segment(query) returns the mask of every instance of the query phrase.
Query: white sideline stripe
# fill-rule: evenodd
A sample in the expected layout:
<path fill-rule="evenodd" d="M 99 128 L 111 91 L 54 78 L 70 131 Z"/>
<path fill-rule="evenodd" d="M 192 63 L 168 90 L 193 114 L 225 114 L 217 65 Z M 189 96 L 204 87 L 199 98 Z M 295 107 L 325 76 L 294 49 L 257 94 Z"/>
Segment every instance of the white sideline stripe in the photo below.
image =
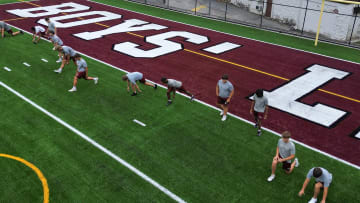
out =
<path fill-rule="evenodd" d="M 133 121 L 138 124 L 142 126 L 146 127 L 146 124 L 143 123 L 135 119 Z"/>
<path fill-rule="evenodd" d="M 7 67 L 4 67 L 4 71 L 5 70 L 9 72 L 11 71 L 11 69 Z"/>
<path fill-rule="evenodd" d="M 24 62 L 23 64 L 28 67 L 30 67 L 30 65 L 28 63 Z"/>
<path fill-rule="evenodd" d="M 41 60 L 47 63 L 48 61 L 47 60 L 42 58 Z"/>
<path fill-rule="evenodd" d="M 330 154 L 320 150 L 312 147 L 306 144 L 299 141 L 293 140 L 296 143 L 300 145 L 310 149 L 324 155 L 334 159 L 345 164 L 360 170 L 360 166 L 351 163 L 347 161 Z M 120 68 L 114 66 L 108 63 L 104 62 L 100 60 L 87 55 L 78 51 L 77 52 L 87 57 L 100 63 L 102 63 L 114 69 L 122 72 L 129 73 L 129 72 Z M 249 124 L 254 125 L 254 123 L 228 112 L 228 115 L 240 120 Z M 197 99 L 193 100 L 196 101 L 202 104 L 218 111 L 220 111 L 221 110 L 209 104 L 204 102 Z M 276 135 L 280 137 L 282 135 L 274 131 L 264 127 L 261 128 Z M 167 89 L 167 87 L 149 80 L 151 82 L 158 85 L 160 87 Z M 12 26 L 20 30 L 22 30 L 30 35 L 32 35 L 32 34 L 26 31 L 15 26 Z M 190 98 L 190 97 L 184 94 L 177 92 L 176 93 L 188 98 Z M 45 39 L 43 40 L 50 42 L 49 40 Z"/>
<path fill-rule="evenodd" d="M 171 20 L 159 17 L 130 10 L 123 8 L 116 7 L 111 5 L 104 4 L 99 2 L 95 2 L 91 0 L 85 0 L 87 1 L 119 9 L 125 10 L 130 12 L 137 13 L 142 15 L 149 16 L 160 19 L 178 23 L 208 30 L 233 36 L 240 38 L 241 38 L 273 45 L 303 52 L 321 56 L 338 60 L 351 63 L 360 65 L 360 63 L 347 60 L 334 57 L 321 54 L 309 51 L 299 49 L 282 45 L 275 44 L 270 42 L 263 41 L 245 37 L 233 34 L 215 30 L 208 28 L 185 23 L 173 20 Z M 173 12 L 179 13 L 191 16 L 196 17 L 227 23 L 235 25 L 249 27 L 258 30 L 272 32 L 281 35 L 285 35 L 303 39 L 311 41 L 315 41 L 314 40 L 306 38 L 307 37 L 296 36 L 284 33 L 280 33 L 275 31 L 261 29 L 241 24 L 237 24 L 232 22 L 227 22 L 216 19 L 211 18 L 207 18 L 203 16 L 197 16 L 182 12 L 163 8 L 141 3 L 137 2 L 130 1 L 130 3 L 132 3 L 146 6 L 160 9 L 168 11 Z M 344 45 L 331 43 L 332 42 L 327 42 L 319 40 L 320 42 L 334 45 L 348 48 L 353 49 L 355 50 L 353 51 L 357 51 L 359 50 L 353 47 L 348 47 Z"/>
<path fill-rule="evenodd" d="M 177 202 L 186 202 L 180 198 L 164 187 L 131 165 L 124 160 L 119 157 L 84 134 L 64 121 L 57 117 L 38 105 L 27 98 L 15 90 L 0 81 L 0 85 L 2 86 L 20 98 L 33 106 L 62 125 L 81 137 L 82 138 L 114 159 L 127 168 L 160 190 Z"/>

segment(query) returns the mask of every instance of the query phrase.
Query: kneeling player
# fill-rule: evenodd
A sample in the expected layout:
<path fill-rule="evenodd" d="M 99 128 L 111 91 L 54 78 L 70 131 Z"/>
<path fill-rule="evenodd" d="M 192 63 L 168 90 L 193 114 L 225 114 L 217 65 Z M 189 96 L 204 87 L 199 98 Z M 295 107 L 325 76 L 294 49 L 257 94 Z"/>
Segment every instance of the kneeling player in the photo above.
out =
<path fill-rule="evenodd" d="M 279 139 L 278 144 L 276 150 L 276 154 L 273 159 L 272 166 L 272 172 L 271 176 L 267 179 L 269 182 L 274 181 L 276 168 L 278 163 L 282 163 L 282 167 L 285 171 L 288 175 L 289 174 L 293 171 L 294 167 L 298 167 L 299 165 L 298 159 L 296 158 L 295 157 L 295 147 L 294 143 L 290 140 L 291 135 L 290 132 L 286 131 L 282 133 L 282 137 L 283 138 Z M 293 159 L 295 158 L 295 160 L 292 164 L 291 161 Z"/>
<path fill-rule="evenodd" d="M 5 37 L 4 33 L 5 31 L 12 36 L 14 36 L 19 34 L 23 34 L 23 31 L 21 31 L 13 32 L 10 26 L 6 23 L 2 21 L 0 21 L 0 27 L 1 37 L 3 38 Z"/>
<path fill-rule="evenodd" d="M 321 203 L 325 203 L 328 193 L 328 189 L 332 181 L 332 174 L 330 173 L 325 169 L 320 167 L 315 167 L 317 168 L 312 168 L 308 173 L 306 179 L 303 184 L 301 191 L 297 194 L 300 196 L 304 195 L 305 191 L 306 188 L 312 176 L 315 177 L 316 182 L 314 186 L 314 194 L 312 198 L 308 203 L 315 203 L 317 202 L 317 198 L 319 194 L 321 189 L 324 189 Z"/>
<path fill-rule="evenodd" d="M 88 69 L 87 64 L 84 59 L 83 60 L 79 54 L 76 54 L 74 57 L 77 62 L 77 69 L 76 74 L 74 77 L 73 85 L 72 89 L 69 90 L 69 92 L 73 92 L 78 90 L 77 89 L 76 87 L 78 79 L 80 79 L 82 78 L 86 80 L 94 80 L 94 83 L 97 84 L 98 80 L 98 78 L 96 77 L 89 77 L 88 74 Z"/>
<path fill-rule="evenodd" d="M 142 92 L 136 83 L 138 80 L 139 82 L 149 86 L 154 87 L 154 89 L 157 89 L 157 86 L 158 85 L 147 82 L 145 78 L 142 73 L 138 72 L 131 72 L 133 73 L 129 73 L 123 76 L 122 79 L 125 81 L 127 81 L 127 91 L 130 91 L 130 84 L 131 82 L 131 87 L 133 92 L 131 96 L 133 96 L 137 95 L 137 91 L 140 92 Z"/>
<path fill-rule="evenodd" d="M 70 59 L 72 59 L 76 67 L 77 63 L 76 65 L 75 55 L 76 53 L 71 47 L 67 46 L 58 46 L 57 45 L 56 50 L 59 51 L 61 55 L 62 53 L 62 63 L 59 69 L 54 70 L 54 72 L 59 73 L 61 73 L 64 66 L 68 64 Z"/>
<path fill-rule="evenodd" d="M 170 105 L 172 102 L 170 93 L 173 92 L 173 98 L 175 98 L 176 90 L 180 92 L 184 93 L 189 96 L 191 101 L 194 99 L 194 95 L 193 95 L 185 89 L 181 81 L 179 81 L 172 79 L 168 79 L 164 77 L 160 80 L 164 83 L 167 84 L 168 88 L 167 95 L 168 101 L 167 105 Z"/>
<path fill-rule="evenodd" d="M 41 26 L 35 26 L 30 29 L 33 31 L 33 39 L 32 41 L 35 45 L 36 44 L 39 42 L 40 38 L 45 36 L 46 35 L 45 32 L 45 28 L 44 28 Z"/>

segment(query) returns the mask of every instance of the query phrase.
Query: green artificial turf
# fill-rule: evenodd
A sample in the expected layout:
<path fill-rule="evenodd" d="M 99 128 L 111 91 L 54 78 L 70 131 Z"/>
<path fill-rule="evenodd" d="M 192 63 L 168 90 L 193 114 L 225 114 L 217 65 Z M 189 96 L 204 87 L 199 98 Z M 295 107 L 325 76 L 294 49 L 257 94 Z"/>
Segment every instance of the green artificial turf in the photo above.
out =
<path fill-rule="evenodd" d="M 201 17 L 193 15 L 176 12 L 164 9 L 157 8 L 145 5 L 122 0 L 91 0 L 93 1 L 115 6 L 149 15 L 160 17 L 166 19 L 202 27 L 240 36 L 263 41 L 289 47 L 321 54 L 342 59 L 360 63 L 360 56 L 359 58 L 360 50 L 328 43 L 319 42 L 317 47 L 314 46 L 314 40 L 305 39 L 296 37 L 254 28 L 238 25 Z"/>
<path fill-rule="evenodd" d="M 31 0 L 20 0 L 22 1 L 18 0 L 1 0 L 0 2 L 0 6 L 2 4 L 11 3 L 15 3 L 19 2 L 20 4 L 20 2 L 29 1 L 33 1 Z"/>
<path fill-rule="evenodd" d="M 6 47 L 7 54 L 0 54 L 0 80 L 82 132 L 125 160 L 186 201 L 191 202 L 302 202 L 310 200 L 313 189 L 311 183 L 306 191 L 306 196 L 302 198 L 296 197 L 310 167 L 319 166 L 326 168 L 333 174 L 334 182 L 330 188 L 327 202 L 353 202 L 360 197 L 360 193 L 352 192 L 356 188 L 360 188 L 360 171 L 330 158 L 298 145 L 297 154 L 301 164 L 290 176 L 286 175 L 278 168 L 277 177 L 271 184 L 265 180 L 270 174 L 270 167 L 275 151 L 278 137 L 267 132 L 260 137 L 255 136 L 256 130 L 250 125 L 231 117 L 225 122 L 221 122 L 218 111 L 178 95 L 171 106 L 166 107 L 166 91 L 162 88 L 155 90 L 151 87 L 139 85 L 144 92 L 133 98 L 126 90 L 126 84 L 121 80 L 122 72 L 86 57 L 90 76 L 100 76 L 99 84 L 95 85 L 92 81 L 79 80 L 77 93 L 69 93 L 75 71 L 74 65 L 70 63 L 59 76 L 52 71 L 60 65 L 55 63 L 57 56 L 49 42 L 42 41 L 36 45 L 32 44 L 30 35 L 2 38 L 0 46 Z M 1 113 L 0 118 L 0 135 L 3 139 L 0 146 L 3 152 L 21 157 L 35 164 L 43 172 L 49 183 L 50 197 L 53 202 L 171 202 L 170 198 L 76 135 L 6 90 L 0 86 Z M 36 202 L 42 197 L 40 183 L 29 169 L 20 169 L 17 163 L 12 163 L 17 173 L 30 173 L 25 181 L 29 184 L 19 183 L 23 179 L 14 173 L 8 179 L 13 181 L 11 187 L 27 191 L 16 197 L 20 200 Z M 147 126 L 143 127 L 133 122 L 133 118 L 144 122 Z M 7 198 L 11 198 L 17 192 L 7 191 Z M 11 73 L 3 70 L 4 65 L 11 68 Z M 23 66 L 23 62 L 29 63 L 31 67 Z M 1 182 L 3 188 L 10 183 Z M 41 58 L 48 59 L 48 63 L 42 62 Z"/>

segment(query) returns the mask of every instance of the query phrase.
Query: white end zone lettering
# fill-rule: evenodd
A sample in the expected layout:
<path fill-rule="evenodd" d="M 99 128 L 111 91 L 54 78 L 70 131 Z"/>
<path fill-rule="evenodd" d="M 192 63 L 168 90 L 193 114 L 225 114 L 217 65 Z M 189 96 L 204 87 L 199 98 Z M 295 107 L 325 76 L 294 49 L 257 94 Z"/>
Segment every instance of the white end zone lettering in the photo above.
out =
<path fill-rule="evenodd" d="M 7 12 L 16 15 L 20 17 L 33 18 L 41 17 L 45 16 L 54 15 L 64 12 L 74 12 L 88 10 L 90 9 L 90 7 L 76 3 L 70 2 L 66 3 L 64 3 L 57 5 L 48 6 L 31 8 L 25 9 L 19 9 L 7 10 Z M 68 9 L 63 9 L 61 8 L 66 8 Z M 38 12 L 40 11 L 45 11 L 43 12 Z M 33 12 L 37 12 L 38 13 L 33 13 Z M 67 8 L 68 7 L 72 7 L 71 8 Z"/>
<path fill-rule="evenodd" d="M 264 90 L 264 96 L 268 97 L 269 106 L 291 114 L 304 119 L 321 125 L 326 127 L 330 127 L 344 116 L 348 113 L 342 110 L 319 103 L 318 103 L 313 106 L 302 103 L 297 100 L 316 90 L 321 86 L 333 79 L 342 79 L 346 77 L 350 73 L 319 65 L 313 65 L 305 70 L 309 71 L 309 72 L 301 76 L 270 92 Z M 253 101 L 253 96 L 249 98 Z"/>
<path fill-rule="evenodd" d="M 121 15 L 106 11 L 91 11 L 89 12 L 79 13 L 75 14 L 60 16 L 50 18 L 51 21 L 54 22 L 56 27 L 59 28 L 68 28 L 83 25 L 101 22 L 110 20 L 121 19 L 123 15 Z M 62 23 L 59 21 L 64 20 L 65 20 L 87 16 L 91 16 L 92 15 L 100 15 L 103 17 L 99 17 L 88 19 L 76 19 L 76 21 L 74 21 L 66 23 Z M 43 19 L 42 19 L 37 22 L 47 27 L 48 23 Z"/>
<path fill-rule="evenodd" d="M 93 32 L 85 32 L 74 34 L 74 36 L 78 37 L 85 40 L 91 40 L 101 38 L 107 35 L 116 34 L 116 33 L 133 32 L 137 31 L 154 30 L 160 30 L 168 28 L 165 26 L 160 25 L 151 23 L 144 21 L 136 19 L 128 19 L 130 20 L 126 20 L 122 23 L 111 27 L 106 29 Z"/>
<path fill-rule="evenodd" d="M 155 35 L 147 37 L 145 37 L 145 42 L 147 42 L 158 46 L 160 47 L 152 49 L 146 51 L 138 48 L 140 45 L 131 42 L 127 42 L 121 43 L 114 45 L 113 49 L 118 52 L 134 57 L 141 58 L 153 58 L 172 53 L 183 49 L 182 44 L 167 40 L 174 37 L 181 37 L 186 38 L 186 41 L 195 44 L 200 44 L 205 43 L 209 41 L 208 37 L 201 35 L 188 32 L 184 31 L 170 31 L 165 33 Z"/>

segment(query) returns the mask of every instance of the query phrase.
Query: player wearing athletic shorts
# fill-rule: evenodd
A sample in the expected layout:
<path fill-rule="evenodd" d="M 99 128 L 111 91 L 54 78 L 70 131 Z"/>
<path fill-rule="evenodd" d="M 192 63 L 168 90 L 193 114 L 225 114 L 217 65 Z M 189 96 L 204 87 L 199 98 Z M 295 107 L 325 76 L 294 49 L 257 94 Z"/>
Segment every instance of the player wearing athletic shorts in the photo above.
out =
<path fill-rule="evenodd" d="M 45 29 L 41 26 L 35 26 L 30 29 L 33 31 L 33 39 L 32 41 L 35 45 L 36 44 L 39 42 L 40 38 L 45 36 Z"/>
<path fill-rule="evenodd" d="M 183 93 L 189 96 L 190 96 L 190 100 L 191 102 L 194 98 L 194 95 L 193 95 L 185 89 L 182 82 L 172 79 L 168 79 L 162 76 L 161 81 L 168 86 L 167 95 L 168 100 L 167 105 L 167 106 L 171 104 L 172 102 L 170 93 L 173 92 L 173 98 L 175 98 L 175 95 L 176 91 L 182 92 Z"/>
<path fill-rule="evenodd" d="M 295 147 L 294 143 L 290 140 L 291 135 L 290 132 L 286 131 L 282 133 L 282 137 L 283 138 L 279 139 L 278 144 L 276 150 L 276 154 L 273 159 L 272 166 L 272 172 L 271 176 L 267 179 L 270 182 L 274 180 L 275 178 L 275 173 L 278 162 L 283 164 L 283 168 L 287 174 L 289 174 L 293 171 L 294 167 L 298 167 L 299 165 L 298 159 L 296 158 L 295 157 Z M 295 160 L 292 164 L 291 161 L 293 159 L 295 158 Z"/>
<path fill-rule="evenodd" d="M 228 80 L 228 75 L 226 74 L 224 74 L 220 80 L 218 82 L 216 87 L 217 105 L 221 110 L 220 114 L 222 117 L 222 119 L 220 120 L 225 121 L 227 118 L 227 111 L 228 113 L 229 104 L 233 95 L 234 95 L 234 88 L 231 82 L 229 81 Z"/>
<path fill-rule="evenodd" d="M 328 189 L 331 183 L 333 178 L 331 173 L 330 173 L 325 169 L 320 167 L 317 167 L 310 169 L 304 182 L 302 188 L 298 194 L 300 197 L 304 195 L 305 191 L 306 188 L 312 177 L 315 177 L 314 194 L 312 198 L 308 203 L 315 203 L 317 202 L 317 198 L 319 194 L 321 189 L 324 189 L 321 203 L 325 203 L 328 193 Z"/>
<path fill-rule="evenodd" d="M 2 21 L 0 21 L 0 27 L 1 37 L 4 38 L 5 36 L 5 31 L 12 36 L 18 35 L 19 34 L 23 34 L 23 31 L 21 31 L 13 32 L 10 26 L 6 23 Z"/>
<path fill-rule="evenodd" d="M 127 90 L 129 93 L 130 89 L 130 84 L 133 92 L 131 96 L 133 96 L 137 95 L 137 91 L 140 92 L 141 92 L 140 88 L 139 87 L 136 83 L 138 81 L 141 83 L 145 84 L 145 85 L 153 87 L 155 89 L 157 89 L 157 86 L 158 85 L 147 82 L 145 77 L 142 73 L 138 72 L 131 72 L 133 73 L 129 73 L 123 76 L 122 77 L 123 81 L 127 81 Z"/>
<path fill-rule="evenodd" d="M 54 72 L 59 73 L 61 73 L 64 66 L 68 64 L 70 59 L 74 61 L 75 66 L 77 65 L 76 62 L 75 56 L 76 54 L 75 50 L 68 46 L 57 46 L 56 49 L 57 51 L 61 52 L 62 58 L 62 63 L 59 69 L 54 70 Z"/>
<path fill-rule="evenodd" d="M 98 77 L 89 77 L 88 74 L 88 69 L 87 64 L 84 59 L 82 59 L 80 54 L 75 54 L 74 58 L 77 62 L 77 69 L 76 73 L 74 77 L 73 85 L 72 89 L 69 90 L 69 92 L 73 92 L 77 91 L 77 89 L 76 87 L 78 79 L 93 80 L 96 85 L 98 82 Z"/>
<path fill-rule="evenodd" d="M 49 34 L 49 38 L 51 42 L 52 42 L 54 46 L 53 50 L 56 50 L 56 47 L 59 46 L 63 46 L 63 41 L 56 35 L 55 35 L 53 31 L 50 31 Z M 62 56 L 62 52 L 60 51 L 58 51 L 58 53 L 59 59 L 55 62 L 59 63 L 62 62 L 63 58 Z"/>
<path fill-rule="evenodd" d="M 263 94 L 263 90 L 259 88 L 253 96 L 253 101 L 251 105 L 250 112 L 250 114 L 254 115 L 255 121 L 255 128 L 257 128 L 257 135 L 260 136 L 261 136 L 261 119 L 267 119 L 268 111 L 268 100 Z"/>

